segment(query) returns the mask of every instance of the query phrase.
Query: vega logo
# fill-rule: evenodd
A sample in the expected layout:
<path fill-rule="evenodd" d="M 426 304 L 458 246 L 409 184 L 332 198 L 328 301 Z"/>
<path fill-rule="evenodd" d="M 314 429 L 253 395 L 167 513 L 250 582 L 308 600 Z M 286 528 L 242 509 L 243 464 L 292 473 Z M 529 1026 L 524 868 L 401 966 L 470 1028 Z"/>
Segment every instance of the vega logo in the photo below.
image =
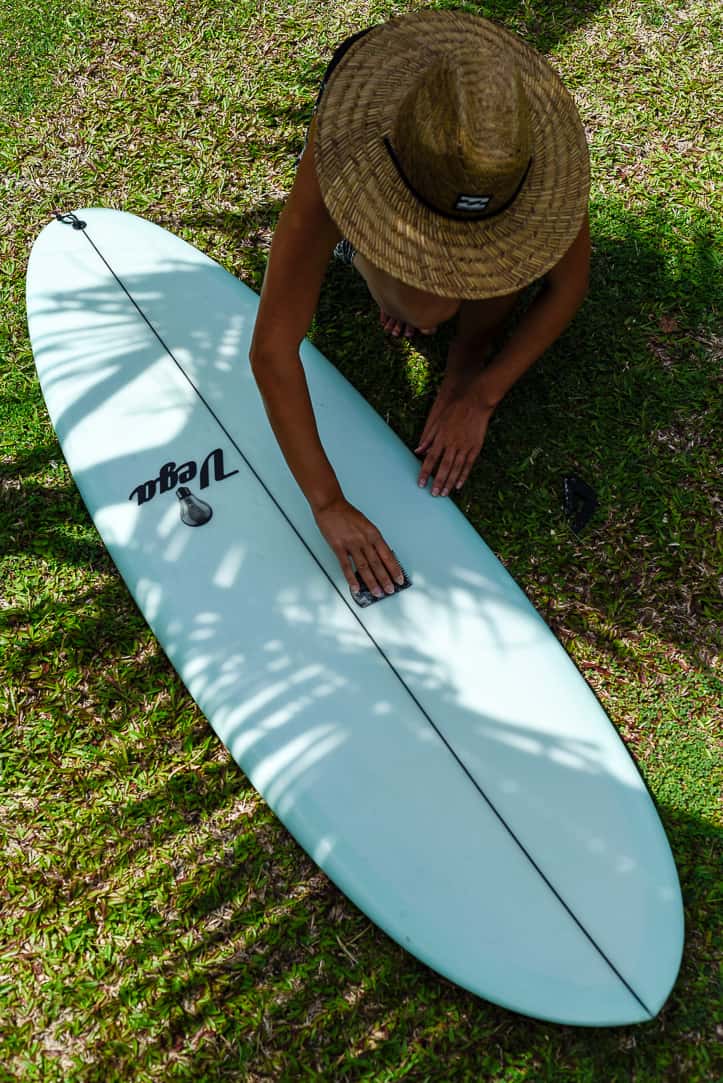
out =
<path fill-rule="evenodd" d="M 213 469 L 213 481 L 222 481 L 238 473 L 237 469 L 225 472 L 222 448 L 216 448 L 203 459 L 199 472 L 196 461 L 188 460 L 179 466 L 173 461 L 167 462 L 160 468 L 158 476 L 142 483 L 134 488 L 129 495 L 129 500 L 136 499 L 139 507 L 153 499 L 157 493 L 164 493 L 176 488 L 181 482 L 176 494 L 180 502 L 180 512 L 182 521 L 190 526 L 202 525 L 210 520 L 212 513 L 211 507 L 205 502 L 196 497 L 186 485 L 198 475 L 200 488 L 205 489 L 209 486 L 211 469 Z"/>

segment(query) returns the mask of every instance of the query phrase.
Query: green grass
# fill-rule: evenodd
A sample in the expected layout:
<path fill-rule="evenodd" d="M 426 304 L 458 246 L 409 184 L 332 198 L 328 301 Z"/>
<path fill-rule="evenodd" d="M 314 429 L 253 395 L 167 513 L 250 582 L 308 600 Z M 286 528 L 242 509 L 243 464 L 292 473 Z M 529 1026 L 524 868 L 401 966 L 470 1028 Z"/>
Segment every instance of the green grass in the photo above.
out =
<path fill-rule="evenodd" d="M 643 1027 L 585 1031 L 530 1021 L 476 999 L 433 975 L 384 936 L 333 888 L 282 828 L 223 749 L 174 674 L 109 561 L 63 462 L 35 377 L 24 317 L 24 277 L 30 245 L 53 209 L 98 203 L 141 213 L 181 234 L 258 289 L 276 217 L 289 189 L 318 82 L 333 46 L 347 34 L 395 12 L 445 4 L 270 0 L 260 2 L 19 3 L 0 0 L 0 169 L 6 202 L 0 228 L 0 674 L 3 876 L 0 882 L 0 1081 L 369 1081 L 642 1083 L 715 1081 L 723 1075 L 717 969 L 720 956 L 720 597 L 720 440 L 719 205 L 714 183 L 721 170 L 715 59 L 721 48 L 720 25 L 703 2 L 496 2 L 460 5 L 501 19 L 550 55 L 579 102 L 591 141 L 593 266 L 591 296 L 566 336 L 513 390 L 494 418 L 482 458 L 458 502 L 556 631 L 623 735 L 657 801 L 675 854 L 686 904 L 687 940 L 680 980 L 660 1017 Z M 344 268 L 331 267 L 312 337 L 409 443 L 419 434 L 444 363 L 444 336 L 418 350 L 383 339 L 362 282 Z M 580 539 L 571 533 L 562 514 L 560 479 L 574 469 L 597 487 L 601 510 Z"/>

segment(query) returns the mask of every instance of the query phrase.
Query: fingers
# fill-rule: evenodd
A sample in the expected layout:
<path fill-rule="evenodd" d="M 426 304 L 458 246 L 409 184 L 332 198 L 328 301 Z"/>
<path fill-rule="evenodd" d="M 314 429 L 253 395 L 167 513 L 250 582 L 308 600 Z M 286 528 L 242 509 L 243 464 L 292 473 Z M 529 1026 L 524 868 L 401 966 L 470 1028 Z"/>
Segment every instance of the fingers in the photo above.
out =
<path fill-rule="evenodd" d="M 448 405 L 453 401 L 458 392 L 458 385 L 455 379 L 448 374 L 446 374 L 438 391 L 431 410 L 427 419 L 415 453 L 420 454 L 426 452 L 430 447 L 438 429 L 438 423 Z"/>
<path fill-rule="evenodd" d="M 428 451 L 423 461 L 418 480 L 418 486 L 423 489 L 426 485 L 430 475 L 432 474 L 440 453 L 433 448 Z"/>
<path fill-rule="evenodd" d="M 435 434 L 431 431 L 431 418 L 430 418 L 423 432 L 418 445 L 415 449 L 415 454 L 421 454 L 426 452 Z"/>
<path fill-rule="evenodd" d="M 350 587 L 355 594 L 360 590 L 360 578 L 375 597 L 380 598 L 385 594 L 390 595 L 394 593 L 394 581 L 399 586 L 403 585 L 404 577 L 400 567 L 392 553 L 384 560 L 378 551 L 372 548 L 350 554 L 352 559 L 347 558 L 346 562 L 342 562 L 342 567 Z M 356 575 L 352 571 L 351 559 L 357 568 Z"/>
<path fill-rule="evenodd" d="M 467 451 L 450 448 L 445 449 L 433 443 L 426 455 L 419 474 L 418 483 L 421 488 L 425 487 L 430 476 L 434 475 L 432 495 L 446 497 L 455 487 L 458 491 L 466 480 L 482 447 Z"/>
<path fill-rule="evenodd" d="M 420 471 L 419 482 L 419 487 L 425 487 L 430 476 L 434 473 L 435 479 L 432 491 L 433 496 L 439 495 L 439 488 L 438 479 L 441 469 L 441 462 L 438 470 L 437 465 L 440 459 L 440 456 L 444 457 L 444 452 L 434 443 L 426 454 Z"/>
<path fill-rule="evenodd" d="M 362 546 L 353 546 L 346 550 L 341 546 L 335 546 L 334 550 L 350 589 L 356 594 L 360 589 L 359 576 L 375 597 L 380 598 L 385 594 L 394 594 L 394 581 L 400 586 L 404 584 L 404 576 L 400 566 L 393 552 L 387 545 L 379 533 L 374 541 Z"/>
<path fill-rule="evenodd" d="M 430 412 L 426 422 L 417 447 L 415 449 L 415 454 L 421 454 L 427 451 L 431 444 L 436 434 L 437 426 L 437 420 L 442 411 L 442 405 L 437 401 Z"/>
<path fill-rule="evenodd" d="M 382 597 L 384 593 L 389 594 L 394 594 L 394 584 L 389 570 L 378 551 L 372 548 L 368 548 L 362 552 L 357 553 L 354 558 L 358 573 L 375 597 Z M 389 562 L 394 570 L 399 586 L 403 581 L 399 567 L 392 554 Z"/>
<path fill-rule="evenodd" d="M 465 463 L 455 484 L 455 488 L 458 490 L 462 488 L 468 478 L 477 456 L 472 455 L 468 455 Z"/>
<path fill-rule="evenodd" d="M 340 497 L 314 512 L 317 525 L 336 556 L 349 587 L 356 594 L 360 588 L 360 577 L 377 598 L 394 593 L 394 581 L 399 586 L 404 585 L 404 574 L 395 556 L 374 524 L 344 498 Z"/>
<path fill-rule="evenodd" d="M 439 483 L 442 467 L 445 462 L 448 470 L 450 456 L 455 454 L 449 449 L 445 450 L 444 446 L 438 439 L 436 433 L 431 433 L 426 441 L 422 441 L 418 450 L 420 454 L 426 452 L 420 471 L 418 481 L 419 487 L 424 488 L 430 476 L 434 473 L 435 479 L 433 490 L 433 495 L 439 495 Z"/>
<path fill-rule="evenodd" d="M 440 391 L 421 438 L 417 453 L 424 456 L 418 479 L 419 486 L 425 488 L 430 475 L 434 475 L 432 496 L 447 496 L 453 488 L 459 489 L 464 484 L 482 448 L 492 412 L 489 408 L 481 409 L 475 401 L 462 395 L 455 395 L 454 381 L 449 384 L 448 398 Z M 439 403 L 440 413 L 435 414 Z"/>
<path fill-rule="evenodd" d="M 358 593 L 360 589 L 360 585 L 355 574 L 353 566 L 348 554 L 338 547 L 334 546 L 334 551 L 346 580 L 350 590 L 354 593 Z"/>
<path fill-rule="evenodd" d="M 466 463 L 467 457 L 465 453 L 447 449 L 435 474 L 432 495 L 447 496 L 458 480 Z"/>
<path fill-rule="evenodd" d="M 426 422 L 418 444 L 415 450 L 415 454 L 421 454 L 427 451 L 431 446 L 437 434 L 439 420 L 443 413 L 449 399 L 438 394 Z"/>

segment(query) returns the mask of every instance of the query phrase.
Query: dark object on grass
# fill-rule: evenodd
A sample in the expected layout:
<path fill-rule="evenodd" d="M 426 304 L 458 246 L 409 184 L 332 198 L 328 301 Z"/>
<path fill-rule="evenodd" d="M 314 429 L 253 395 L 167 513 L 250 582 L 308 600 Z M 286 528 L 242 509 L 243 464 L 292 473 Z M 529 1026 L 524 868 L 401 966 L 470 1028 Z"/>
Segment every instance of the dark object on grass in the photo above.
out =
<path fill-rule="evenodd" d="M 568 475 L 563 478 L 563 496 L 565 513 L 574 532 L 578 535 L 589 522 L 598 506 L 598 499 L 596 493 L 585 481 L 574 475 Z"/>

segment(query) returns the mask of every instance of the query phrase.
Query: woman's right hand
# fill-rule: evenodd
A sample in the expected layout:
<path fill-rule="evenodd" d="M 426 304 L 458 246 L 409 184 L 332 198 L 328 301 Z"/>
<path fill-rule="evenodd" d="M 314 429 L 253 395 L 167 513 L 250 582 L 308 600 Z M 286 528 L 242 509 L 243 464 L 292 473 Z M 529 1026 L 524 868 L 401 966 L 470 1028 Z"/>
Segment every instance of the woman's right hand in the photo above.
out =
<path fill-rule="evenodd" d="M 336 555 L 346 579 L 352 591 L 357 593 L 359 586 L 355 570 L 360 574 L 369 590 L 378 598 L 394 592 L 393 579 L 400 587 L 404 581 L 403 573 L 393 553 L 376 527 L 356 508 L 343 498 L 339 497 L 313 513 L 320 531 Z"/>

